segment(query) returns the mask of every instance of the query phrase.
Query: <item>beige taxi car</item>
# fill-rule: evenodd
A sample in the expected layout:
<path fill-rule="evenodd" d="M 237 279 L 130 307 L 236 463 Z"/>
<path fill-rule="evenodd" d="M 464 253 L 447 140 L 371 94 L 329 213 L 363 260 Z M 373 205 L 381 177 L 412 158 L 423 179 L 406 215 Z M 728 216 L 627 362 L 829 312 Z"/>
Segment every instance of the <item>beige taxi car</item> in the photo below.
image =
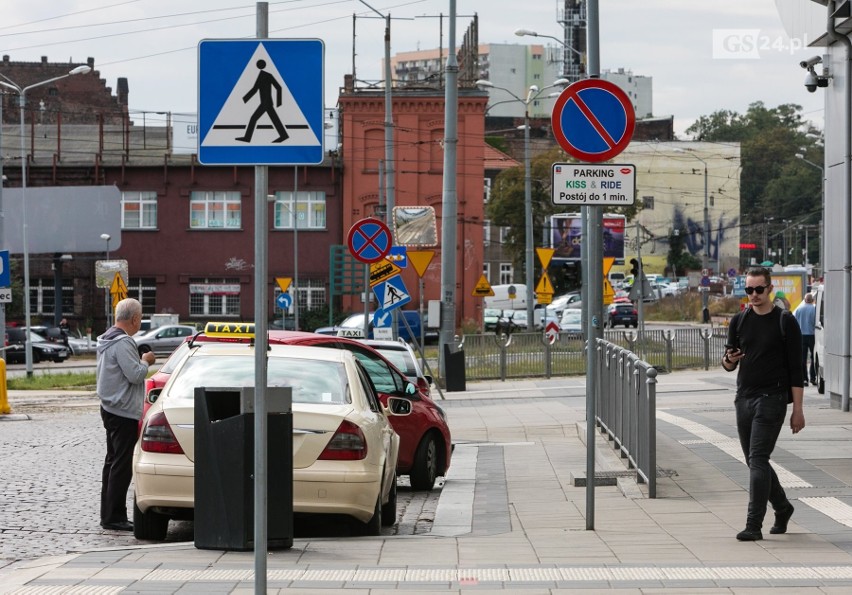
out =
<path fill-rule="evenodd" d="M 293 439 L 293 513 L 346 514 L 363 523 L 365 534 L 379 535 L 382 527 L 396 523 L 396 470 L 400 439 L 389 423 L 389 416 L 410 414 L 410 403 L 404 399 L 392 399 L 383 407 L 368 376 L 353 354 L 346 350 L 286 345 L 270 345 L 268 353 L 268 385 L 292 387 Z M 191 345 L 143 419 L 142 430 L 134 452 L 134 534 L 138 539 L 164 540 L 170 519 L 193 519 L 194 498 L 194 392 L 196 387 L 241 387 L 254 385 L 254 344 L 201 342 Z"/>

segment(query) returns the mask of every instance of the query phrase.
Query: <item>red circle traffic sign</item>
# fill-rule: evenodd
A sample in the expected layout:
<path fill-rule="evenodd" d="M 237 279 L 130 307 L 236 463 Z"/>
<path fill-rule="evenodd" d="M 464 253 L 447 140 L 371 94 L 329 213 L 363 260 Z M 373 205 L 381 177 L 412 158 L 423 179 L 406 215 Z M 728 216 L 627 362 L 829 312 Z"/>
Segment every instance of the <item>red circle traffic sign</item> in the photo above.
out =
<path fill-rule="evenodd" d="M 609 160 L 623 151 L 631 140 L 635 125 L 635 113 L 630 99 L 622 89 L 609 81 L 598 79 L 586 79 L 572 84 L 562 91 L 555 103 L 552 114 L 552 128 L 555 139 L 563 150 L 579 160 L 589 162 L 599 162 Z"/>
<path fill-rule="evenodd" d="M 347 240 L 349 250 L 353 257 L 361 262 L 371 264 L 383 259 L 390 251 L 392 244 L 392 234 L 387 225 L 379 219 L 371 218 L 366 218 L 356 222 L 349 230 Z"/>

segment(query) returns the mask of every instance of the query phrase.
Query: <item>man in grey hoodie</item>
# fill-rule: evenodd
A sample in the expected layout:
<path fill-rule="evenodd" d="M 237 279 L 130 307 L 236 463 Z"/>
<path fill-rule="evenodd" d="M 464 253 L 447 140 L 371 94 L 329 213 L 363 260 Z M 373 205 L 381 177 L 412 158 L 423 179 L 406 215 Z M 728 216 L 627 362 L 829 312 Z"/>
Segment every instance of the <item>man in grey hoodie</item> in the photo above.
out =
<path fill-rule="evenodd" d="M 130 298 L 118 302 L 115 311 L 115 324 L 97 339 L 97 391 L 101 404 L 101 415 L 107 438 L 107 450 L 102 475 L 101 506 L 100 510 L 101 526 L 106 530 L 133 531 L 133 524 L 127 520 L 126 498 L 132 477 L 132 455 L 138 432 L 138 421 L 142 416 L 144 393 L 144 384 L 149 366 L 155 362 L 155 355 L 149 351 L 140 357 L 135 341 L 131 338 L 141 328 L 142 306 L 137 300 Z"/>

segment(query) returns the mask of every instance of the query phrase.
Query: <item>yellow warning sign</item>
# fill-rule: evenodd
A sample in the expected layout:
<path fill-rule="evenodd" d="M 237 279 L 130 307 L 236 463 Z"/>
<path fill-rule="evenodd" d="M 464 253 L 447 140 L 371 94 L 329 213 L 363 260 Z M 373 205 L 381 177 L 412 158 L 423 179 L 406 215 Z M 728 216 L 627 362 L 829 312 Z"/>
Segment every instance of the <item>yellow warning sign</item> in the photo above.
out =
<path fill-rule="evenodd" d="M 555 291 L 551 282 L 546 272 L 542 274 L 542 275 L 536 287 L 535 291 L 537 295 L 548 295 L 552 296 Z"/>
<path fill-rule="evenodd" d="M 409 260 L 420 278 L 422 278 L 429 266 L 436 252 L 429 250 L 422 250 L 418 251 L 408 250 L 407 255 Z"/>
<path fill-rule="evenodd" d="M 282 293 L 286 293 L 292 281 L 292 278 L 282 277 L 276 277 L 275 279 Z"/>
<path fill-rule="evenodd" d="M 556 250 L 552 248 L 536 248 L 536 252 L 540 261 L 542 265 L 543 269 L 547 269 L 552 258 Z"/>
<path fill-rule="evenodd" d="M 491 286 L 483 273 L 477 283 L 472 292 L 472 296 L 478 297 L 495 296 L 494 292 Z"/>
<path fill-rule="evenodd" d="M 126 299 L 128 290 L 126 285 L 120 273 L 116 272 L 110 288 L 110 293 L 112 297 L 112 308 L 114 312 L 118 303 L 122 300 Z"/>
<path fill-rule="evenodd" d="M 551 304 L 552 302 L 552 294 L 538 293 L 537 292 L 536 297 L 537 303 L 544 305 Z"/>
<path fill-rule="evenodd" d="M 401 269 L 396 265 L 386 259 L 383 259 L 370 265 L 370 285 L 373 287 L 400 273 Z"/>
<path fill-rule="evenodd" d="M 608 277 L 608 275 L 614 264 L 616 258 L 608 257 L 603 259 L 603 264 L 602 268 L 603 276 L 603 304 L 608 305 L 612 303 L 615 296 L 614 289 L 610 283 Z"/>

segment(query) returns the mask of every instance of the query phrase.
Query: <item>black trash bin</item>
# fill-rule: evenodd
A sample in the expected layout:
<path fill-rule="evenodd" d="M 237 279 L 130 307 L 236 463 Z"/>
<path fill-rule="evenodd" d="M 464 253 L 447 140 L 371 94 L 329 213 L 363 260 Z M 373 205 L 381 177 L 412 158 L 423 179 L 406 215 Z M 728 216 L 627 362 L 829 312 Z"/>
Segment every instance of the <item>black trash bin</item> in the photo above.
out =
<path fill-rule="evenodd" d="M 216 388 L 200 387 L 195 389 L 194 520 L 194 539 L 196 548 L 204 549 L 247 551 L 254 549 L 254 438 L 253 388 Z M 289 388 L 267 388 L 267 549 L 287 549 L 293 545 L 292 484 L 292 414 Z"/>
<path fill-rule="evenodd" d="M 466 376 L 465 367 L 464 350 L 460 349 L 456 351 L 452 351 L 449 345 L 444 344 L 444 359 L 446 382 L 446 390 L 450 392 L 466 391 Z"/>

